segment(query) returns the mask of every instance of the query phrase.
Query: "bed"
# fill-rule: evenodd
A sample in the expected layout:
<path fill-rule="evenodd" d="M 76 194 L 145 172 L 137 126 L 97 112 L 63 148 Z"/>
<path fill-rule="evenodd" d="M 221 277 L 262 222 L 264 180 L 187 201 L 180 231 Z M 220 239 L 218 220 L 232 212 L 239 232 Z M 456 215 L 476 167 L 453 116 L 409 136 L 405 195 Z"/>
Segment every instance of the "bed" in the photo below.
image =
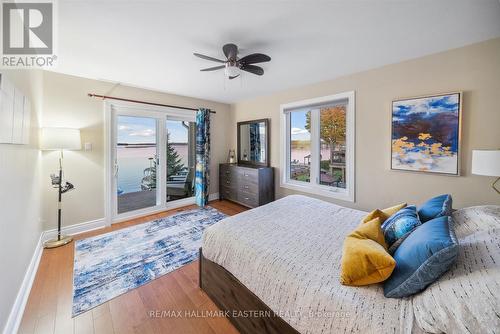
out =
<path fill-rule="evenodd" d="M 412 304 L 413 298 L 394 299 L 384 298 L 381 284 L 362 287 L 349 287 L 339 284 L 339 275 L 343 241 L 346 235 L 356 227 L 366 212 L 347 208 L 300 195 L 292 195 L 258 208 L 224 219 L 206 230 L 200 252 L 200 286 L 221 309 L 232 311 L 228 315 L 235 326 L 243 333 L 419 333 L 423 331 L 415 319 L 427 321 L 427 331 L 440 327 L 421 315 L 426 313 L 425 301 L 420 301 L 420 313 L 416 314 Z M 256 311 L 248 315 L 241 311 Z"/>

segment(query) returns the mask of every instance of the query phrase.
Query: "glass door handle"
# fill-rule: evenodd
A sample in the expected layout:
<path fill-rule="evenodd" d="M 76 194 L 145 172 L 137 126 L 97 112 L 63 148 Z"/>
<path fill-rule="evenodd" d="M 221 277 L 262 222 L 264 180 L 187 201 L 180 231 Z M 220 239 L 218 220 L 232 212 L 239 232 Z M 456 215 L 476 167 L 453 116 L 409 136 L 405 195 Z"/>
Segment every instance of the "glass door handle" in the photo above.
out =
<path fill-rule="evenodd" d="M 114 177 L 117 177 L 119 171 L 119 167 L 118 163 L 115 162 L 114 167 Z"/>

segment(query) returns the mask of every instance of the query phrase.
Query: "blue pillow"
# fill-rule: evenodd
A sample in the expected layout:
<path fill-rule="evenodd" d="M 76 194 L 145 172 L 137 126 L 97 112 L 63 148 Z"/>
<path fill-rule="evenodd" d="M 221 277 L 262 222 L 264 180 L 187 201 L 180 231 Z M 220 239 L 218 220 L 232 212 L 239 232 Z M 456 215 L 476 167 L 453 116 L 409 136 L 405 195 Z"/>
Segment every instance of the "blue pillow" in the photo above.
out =
<path fill-rule="evenodd" d="M 420 207 L 418 211 L 418 214 L 421 222 L 424 223 L 432 219 L 443 216 L 450 216 L 452 212 L 452 197 L 448 194 L 444 194 L 446 195 L 441 195 L 433 198 L 429 200 Z"/>
<path fill-rule="evenodd" d="M 389 253 L 393 254 L 406 237 L 408 237 L 413 230 L 418 227 L 421 223 L 417 214 L 416 206 L 412 205 L 402 209 L 397 212 L 388 218 L 382 225 L 382 229 L 384 234 L 385 240 L 387 244 Z"/>
<path fill-rule="evenodd" d="M 397 249 L 393 256 L 396 262 L 396 266 L 391 276 L 384 284 L 384 294 L 386 297 L 399 298 L 412 295 L 424 289 L 436 280 L 451 267 L 458 255 L 458 242 L 452 228 L 451 217 L 437 217 L 416 228 L 401 244 Z"/>

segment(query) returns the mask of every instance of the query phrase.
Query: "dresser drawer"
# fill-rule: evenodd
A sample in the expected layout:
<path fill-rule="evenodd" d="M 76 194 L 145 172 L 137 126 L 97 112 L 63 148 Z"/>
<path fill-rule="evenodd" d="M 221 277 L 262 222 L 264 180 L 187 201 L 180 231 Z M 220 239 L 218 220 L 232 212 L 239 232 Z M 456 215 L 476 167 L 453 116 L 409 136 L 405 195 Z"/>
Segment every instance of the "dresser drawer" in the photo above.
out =
<path fill-rule="evenodd" d="M 233 175 L 235 176 L 238 174 L 239 170 L 240 169 L 236 166 L 228 164 L 221 164 L 220 167 L 220 173 L 229 176 Z"/>
<path fill-rule="evenodd" d="M 248 193 L 248 194 L 257 196 L 259 192 L 259 190 L 258 183 L 254 181 L 256 180 L 251 180 L 243 181 L 239 180 L 238 183 L 238 190 L 242 192 Z"/>
<path fill-rule="evenodd" d="M 238 171 L 238 178 L 241 180 L 248 180 L 257 179 L 259 176 L 259 172 L 257 169 L 249 168 L 240 168 Z"/>
<path fill-rule="evenodd" d="M 237 179 L 221 175 L 220 180 L 220 185 L 224 187 L 235 188 L 237 188 Z"/>
<path fill-rule="evenodd" d="M 238 195 L 238 201 L 245 205 L 252 207 L 257 207 L 258 205 L 258 200 L 257 195 L 243 192 L 239 192 Z"/>
<path fill-rule="evenodd" d="M 237 182 L 238 178 L 238 173 L 236 168 L 227 166 L 228 165 L 221 165 L 219 173 L 219 179 L 222 187 L 223 186 L 232 187 L 236 187 Z"/>
<path fill-rule="evenodd" d="M 228 199 L 237 201 L 238 199 L 237 190 L 234 188 L 222 186 L 220 188 L 220 196 L 225 199 Z"/>
<path fill-rule="evenodd" d="M 237 175 L 239 180 L 243 181 L 250 180 L 258 180 L 258 170 L 256 169 L 245 168 L 241 168 L 237 170 Z"/>

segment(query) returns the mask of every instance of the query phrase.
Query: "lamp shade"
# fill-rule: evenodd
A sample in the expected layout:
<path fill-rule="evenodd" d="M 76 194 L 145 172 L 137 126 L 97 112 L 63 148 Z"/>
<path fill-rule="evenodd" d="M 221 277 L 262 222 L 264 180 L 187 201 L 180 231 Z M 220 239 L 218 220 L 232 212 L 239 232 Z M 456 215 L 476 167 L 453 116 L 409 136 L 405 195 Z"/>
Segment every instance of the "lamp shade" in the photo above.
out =
<path fill-rule="evenodd" d="M 472 150 L 472 174 L 488 176 L 500 176 L 500 150 Z"/>
<path fill-rule="evenodd" d="M 45 150 L 81 150 L 81 138 L 79 129 L 63 128 L 41 128 L 41 134 L 40 149 Z"/>

